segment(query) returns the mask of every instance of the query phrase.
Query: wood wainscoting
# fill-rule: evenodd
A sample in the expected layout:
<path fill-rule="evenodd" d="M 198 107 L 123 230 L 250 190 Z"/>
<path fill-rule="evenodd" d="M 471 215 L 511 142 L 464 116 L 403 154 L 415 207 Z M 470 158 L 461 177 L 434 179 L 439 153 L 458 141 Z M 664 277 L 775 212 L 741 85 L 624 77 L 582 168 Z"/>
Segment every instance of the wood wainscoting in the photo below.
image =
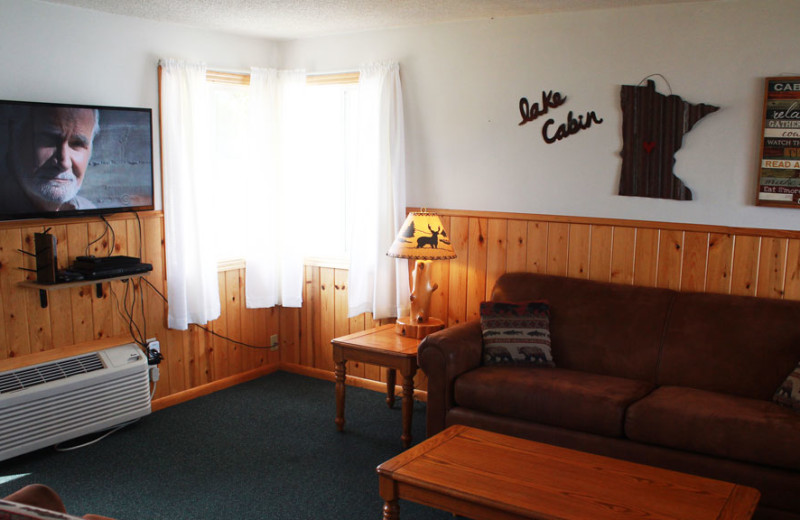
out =
<path fill-rule="evenodd" d="M 161 366 L 155 401 L 171 396 L 191 397 L 202 394 L 205 387 L 212 389 L 232 384 L 278 368 L 280 352 L 266 349 L 250 349 L 221 339 L 195 326 L 186 331 L 169 330 L 166 326 L 167 307 L 154 288 L 166 295 L 163 212 L 141 212 L 139 222 L 133 214 L 119 214 L 106 217 L 115 233 L 104 233 L 107 225 L 99 218 L 89 218 L 0 223 L 0 371 L 131 342 L 128 319 L 119 311 L 125 300 L 132 304 L 133 288 L 122 281 L 102 283 L 102 297 L 96 296 L 94 284 L 48 292 L 48 306 L 42 309 L 37 290 L 18 286 L 19 281 L 36 278 L 34 274 L 19 268 L 35 268 L 34 258 L 18 251 L 33 251 L 33 234 L 48 228 L 57 238 L 58 265 L 64 269 L 79 255 L 105 256 L 109 254 L 139 256 L 154 267 L 145 277 L 154 287 L 142 282 L 144 304 L 138 299 L 135 306 L 135 320 L 146 336 L 159 338 L 165 359 Z M 269 335 L 280 334 L 281 309 L 246 309 L 244 303 L 244 270 L 234 269 L 219 272 L 222 315 L 207 327 L 220 334 L 240 339 L 244 343 L 267 347 Z M 286 342 L 298 341 L 299 331 L 293 334 L 291 326 L 283 336 Z M 300 314 L 296 309 L 285 315 Z"/>
<path fill-rule="evenodd" d="M 435 210 L 440 216 L 458 257 L 450 261 L 434 262 L 432 278 L 440 287 L 433 294 L 431 315 L 444 319 L 448 326 L 479 318 L 479 302 L 489 299 L 495 280 L 504 272 L 527 271 L 635 285 L 670 288 L 682 291 L 712 292 L 800 300 L 800 232 L 610 219 L 507 213 Z M 282 352 L 281 362 L 311 369 L 308 373 L 333 379 L 330 339 L 373 326 L 372 316 L 347 317 L 347 270 L 306 267 L 306 291 L 300 319 L 301 332 L 297 352 Z M 385 381 L 385 371 L 373 366 L 355 364 L 347 373 L 373 381 Z M 417 388 L 425 388 L 425 374 L 418 374 Z"/>
<path fill-rule="evenodd" d="M 467 211 L 438 210 L 458 257 L 451 261 L 433 262 L 433 280 L 440 285 L 433 295 L 432 314 L 452 325 L 478 318 L 479 303 L 489 298 L 495 280 L 506 271 L 530 271 L 628 284 L 772 298 L 800 299 L 800 232 L 610 219 Z M 279 334 L 279 350 L 253 349 L 227 341 L 192 325 L 187 332 L 166 329 L 166 305 L 152 288 L 144 284 L 147 337 L 158 336 L 165 356 L 156 395 L 161 407 L 279 369 L 333 380 L 332 338 L 393 321 L 373 319 L 369 313 L 352 318 L 347 317 L 347 269 L 306 266 L 303 308 L 247 309 L 244 304 L 244 269 L 234 264 L 219 273 L 222 316 L 208 325 L 216 333 L 261 347 L 268 347 L 270 335 Z M 106 255 L 112 243 L 109 234 L 95 242 L 106 226 L 99 218 L 0 223 L 0 370 L 31 364 L 48 356 L 57 357 L 130 342 L 127 320 L 117 311 L 118 302 L 125 298 L 124 282 L 103 283 L 103 295 L 98 299 L 93 285 L 50 292 L 48 308 L 41 308 L 37 291 L 16 285 L 32 275 L 17 268 L 33 268 L 33 260 L 17 250 L 32 251 L 33 234 L 48 226 L 57 237 L 59 263 L 62 268 L 82 254 Z M 113 254 L 140 256 L 155 268 L 146 278 L 164 294 L 166 283 L 162 212 L 141 212 L 142 240 L 135 216 L 122 214 L 107 217 L 115 233 Z M 387 370 L 356 362 L 347 369 L 351 384 L 382 390 Z M 418 373 L 416 386 L 425 391 L 425 375 Z"/>

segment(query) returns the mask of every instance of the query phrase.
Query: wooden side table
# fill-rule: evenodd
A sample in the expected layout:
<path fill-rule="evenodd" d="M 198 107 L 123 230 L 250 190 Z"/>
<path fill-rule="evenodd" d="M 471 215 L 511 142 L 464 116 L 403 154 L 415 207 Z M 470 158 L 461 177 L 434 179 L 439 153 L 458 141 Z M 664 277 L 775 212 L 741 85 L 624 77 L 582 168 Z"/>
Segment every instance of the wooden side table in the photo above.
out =
<path fill-rule="evenodd" d="M 411 440 L 411 430 L 413 406 L 414 378 L 418 368 L 416 356 L 420 340 L 399 335 L 395 331 L 395 325 L 391 324 L 332 339 L 336 386 L 336 415 L 335 422 L 339 431 L 344 429 L 346 362 L 350 360 L 373 364 L 388 368 L 386 401 L 389 407 L 394 406 L 396 375 L 398 369 L 402 377 L 402 431 L 401 440 L 404 449 L 409 447 Z"/>

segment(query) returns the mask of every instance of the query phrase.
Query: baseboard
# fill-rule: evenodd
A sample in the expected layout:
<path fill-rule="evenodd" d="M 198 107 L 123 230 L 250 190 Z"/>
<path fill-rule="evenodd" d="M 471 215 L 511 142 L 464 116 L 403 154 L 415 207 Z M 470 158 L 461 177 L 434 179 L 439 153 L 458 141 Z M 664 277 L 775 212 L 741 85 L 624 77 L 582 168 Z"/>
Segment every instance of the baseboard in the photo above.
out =
<path fill-rule="evenodd" d="M 235 375 L 154 400 L 151 404 L 152 410 L 156 411 L 200 397 L 280 370 L 304 376 L 335 382 L 335 373 L 326 370 L 290 363 L 280 363 L 272 364 Z M 386 393 L 386 383 L 369 379 L 348 375 L 345 380 L 347 385 L 366 389 L 382 393 Z M 414 389 L 414 399 L 423 402 L 427 402 L 427 391 Z M 402 387 L 398 384 L 395 389 L 395 395 L 399 397 L 402 393 Z"/>
<path fill-rule="evenodd" d="M 335 381 L 335 377 L 334 373 L 326 370 L 290 363 L 280 362 L 279 369 L 284 371 L 301 375 L 329 381 Z M 363 388 L 382 393 L 386 393 L 387 387 L 385 382 L 376 381 L 347 374 L 345 384 L 351 386 Z M 414 399 L 423 402 L 427 402 L 427 391 L 416 389 L 414 391 Z M 402 387 L 396 384 L 395 393 L 398 397 L 402 395 Z"/>
<path fill-rule="evenodd" d="M 278 364 L 272 364 L 238 374 L 206 384 L 160 398 L 152 401 L 151 406 L 152 410 L 156 411 L 200 397 L 272 373 L 280 369 Z"/>

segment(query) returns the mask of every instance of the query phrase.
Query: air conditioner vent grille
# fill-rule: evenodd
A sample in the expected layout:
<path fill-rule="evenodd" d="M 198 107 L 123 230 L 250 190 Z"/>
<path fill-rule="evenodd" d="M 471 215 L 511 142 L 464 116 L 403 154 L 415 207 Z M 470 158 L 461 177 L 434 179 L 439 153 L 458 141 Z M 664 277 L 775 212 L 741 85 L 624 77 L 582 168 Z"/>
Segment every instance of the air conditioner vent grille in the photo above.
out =
<path fill-rule="evenodd" d="M 41 365 L 0 374 L 0 394 L 13 392 L 54 381 L 92 372 L 105 368 L 99 353 L 93 353 L 86 355 Z"/>

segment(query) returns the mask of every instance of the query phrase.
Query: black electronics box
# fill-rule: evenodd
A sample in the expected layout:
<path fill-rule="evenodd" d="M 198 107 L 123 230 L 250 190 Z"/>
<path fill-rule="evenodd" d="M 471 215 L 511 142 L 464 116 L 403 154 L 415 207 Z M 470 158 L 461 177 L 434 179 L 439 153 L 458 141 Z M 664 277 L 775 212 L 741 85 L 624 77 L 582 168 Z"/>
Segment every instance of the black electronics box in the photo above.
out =
<path fill-rule="evenodd" d="M 86 279 L 110 278 L 120 276 L 138 274 L 151 271 L 153 265 L 146 263 L 142 263 L 138 257 L 122 256 L 97 257 L 91 256 L 79 256 L 71 267 L 71 270 L 80 273 Z"/>

